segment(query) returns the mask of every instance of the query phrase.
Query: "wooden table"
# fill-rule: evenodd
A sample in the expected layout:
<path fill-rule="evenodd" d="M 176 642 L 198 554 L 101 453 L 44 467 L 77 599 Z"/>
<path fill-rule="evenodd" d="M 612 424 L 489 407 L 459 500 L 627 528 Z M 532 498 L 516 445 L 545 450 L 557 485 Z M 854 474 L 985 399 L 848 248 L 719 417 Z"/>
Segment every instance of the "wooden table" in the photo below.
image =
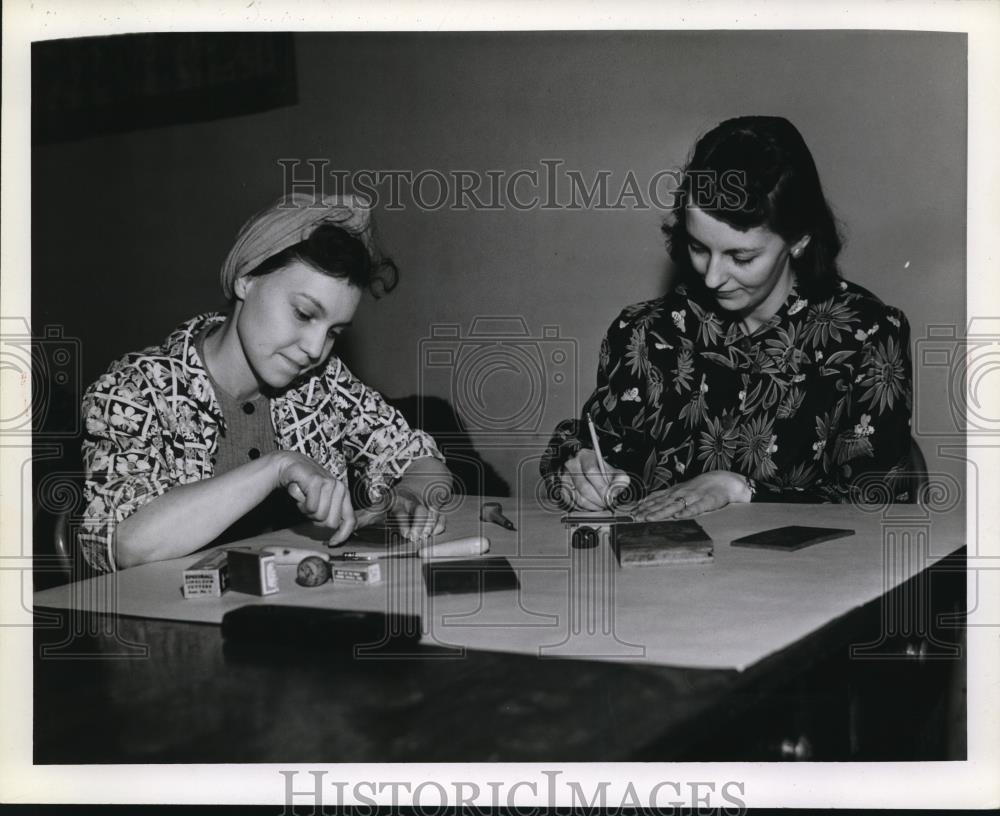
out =
<path fill-rule="evenodd" d="M 933 511 L 906 505 L 864 509 L 834 506 L 758 505 L 731 507 L 700 519 L 716 544 L 716 564 L 620 570 L 608 553 L 571 549 L 554 508 L 508 506 L 516 534 L 478 521 L 479 497 L 466 497 L 449 518 L 449 535 L 486 534 L 519 573 L 522 591 L 427 598 L 415 562 L 397 562 L 379 589 L 296 588 L 285 568 L 280 595 L 262 598 L 231 593 L 216 601 L 182 601 L 177 595 L 180 572 L 193 558 L 152 565 L 36 594 L 35 763 L 515 761 L 619 761 L 631 759 L 944 759 L 964 756 L 962 626 L 934 614 L 964 610 L 964 511 L 960 506 Z M 322 608 L 419 610 L 425 619 L 425 644 L 403 657 L 358 660 L 321 645 L 317 648 L 223 640 L 218 624 L 224 611 L 248 603 L 291 603 Z M 853 527 L 858 535 L 791 553 L 744 550 L 728 545 L 738 535 L 790 523 Z M 301 534 L 286 532 L 249 543 L 308 542 Z"/>

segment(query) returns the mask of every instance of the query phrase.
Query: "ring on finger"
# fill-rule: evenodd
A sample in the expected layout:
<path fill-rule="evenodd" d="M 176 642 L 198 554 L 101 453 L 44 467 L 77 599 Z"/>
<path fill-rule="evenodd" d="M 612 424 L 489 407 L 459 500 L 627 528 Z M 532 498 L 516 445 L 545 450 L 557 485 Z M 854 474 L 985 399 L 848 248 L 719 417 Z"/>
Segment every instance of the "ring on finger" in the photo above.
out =
<path fill-rule="evenodd" d="M 688 505 L 688 502 L 686 498 L 682 496 L 676 498 L 682 503 L 682 509 L 686 509 Z"/>

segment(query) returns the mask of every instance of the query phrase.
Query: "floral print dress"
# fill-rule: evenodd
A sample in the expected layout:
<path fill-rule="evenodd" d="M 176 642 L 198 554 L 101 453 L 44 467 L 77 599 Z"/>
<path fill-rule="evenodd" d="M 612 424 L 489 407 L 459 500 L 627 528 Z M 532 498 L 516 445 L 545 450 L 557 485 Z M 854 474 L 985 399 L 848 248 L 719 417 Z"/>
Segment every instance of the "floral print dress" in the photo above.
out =
<path fill-rule="evenodd" d="M 542 475 L 551 476 L 582 447 L 591 447 L 585 417 L 593 417 L 606 461 L 630 473 L 645 492 L 651 492 L 717 469 L 739 473 L 752 481 L 755 501 L 829 502 L 859 500 L 873 495 L 898 501 L 909 501 L 906 471 L 911 445 L 910 426 L 912 397 L 908 323 L 902 312 L 885 304 L 861 287 L 841 280 L 833 296 L 810 303 L 794 289 L 776 314 L 748 336 L 737 319 L 718 308 L 705 288 L 680 284 L 667 296 L 625 308 L 610 327 L 602 344 L 596 389 L 584 407 L 581 420 L 560 423 L 542 461 Z"/>
<path fill-rule="evenodd" d="M 226 422 L 197 348 L 197 337 L 206 329 L 224 322 L 223 314 L 205 314 L 188 321 L 171 334 L 161 346 L 126 355 L 89 387 L 82 401 L 86 432 L 82 447 L 85 472 L 84 493 L 87 504 L 77 538 L 87 562 L 98 571 L 114 571 L 113 536 L 116 524 L 174 486 L 213 477 L 220 434 Z M 321 372 L 305 375 L 269 402 L 277 448 L 306 454 L 337 477 L 352 482 L 352 496 L 359 492 L 373 502 L 400 477 L 412 461 L 429 455 L 444 461 L 430 435 L 410 427 L 401 414 L 387 403 L 381 395 L 358 380 L 334 354 Z"/>

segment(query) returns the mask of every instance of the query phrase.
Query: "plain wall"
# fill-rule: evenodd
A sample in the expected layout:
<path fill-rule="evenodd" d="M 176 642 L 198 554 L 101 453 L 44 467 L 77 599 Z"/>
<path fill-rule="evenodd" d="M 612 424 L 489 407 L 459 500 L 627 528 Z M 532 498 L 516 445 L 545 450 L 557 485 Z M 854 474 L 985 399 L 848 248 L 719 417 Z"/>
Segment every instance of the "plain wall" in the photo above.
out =
<path fill-rule="evenodd" d="M 682 166 L 697 136 L 727 117 L 750 113 L 784 115 L 798 126 L 814 154 L 829 200 L 845 227 L 844 274 L 908 313 L 915 342 L 933 324 L 965 325 L 966 38 L 956 34 L 879 32 L 743 32 L 296 35 L 300 103 L 261 114 L 39 147 L 33 151 L 33 329 L 55 324 L 82 343 L 83 380 L 89 383 L 119 354 L 159 341 L 181 320 L 221 304 L 216 273 L 242 221 L 284 191 L 280 159 L 324 159 L 337 170 L 541 171 L 540 159 L 557 159 L 586 178 L 607 169 L 615 194 L 630 170 L 644 184 L 656 171 Z M 471 418 L 515 416 L 534 386 L 541 413 L 521 412 L 536 434 L 472 433 L 489 461 L 514 485 L 559 417 L 574 415 L 593 385 L 601 335 L 622 306 L 662 294 L 669 278 L 658 210 L 423 211 L 411 205 L 398 212 L 377 212 L 382 242 L 401 267 L 401 285 L 383 301 L 363 303 L 344 354 L 358 375 L 389 396 L 425 391 L 449 398 Z M 521 316 L 535 339 L 548 327 L 551 337 L 483 361 L 478 371 L 483 407 L 467 401 L 477 394 L 451 394 L 446 370 L 428 368 L 426 352 L 435 324 L 460 324 L 464 336 L 475 316 Z M 954 425 L 944 392 L 917 371 L 920 428 L 946 430 Z M 545 356 L 544 382 L 502 365 L 520 354 Z M 935 437 L 922 438 L 930 467 L 960 472 L 962 468 L 937 457 Z M 555 383 L 552 364 L 565 379 Z"/>

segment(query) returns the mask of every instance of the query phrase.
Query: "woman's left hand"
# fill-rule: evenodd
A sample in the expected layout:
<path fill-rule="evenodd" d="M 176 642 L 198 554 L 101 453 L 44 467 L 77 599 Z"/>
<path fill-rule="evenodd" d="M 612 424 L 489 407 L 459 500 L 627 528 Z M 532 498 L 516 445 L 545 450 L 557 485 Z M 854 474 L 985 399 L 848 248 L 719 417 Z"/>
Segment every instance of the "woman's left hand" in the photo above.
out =
<path fill-rule="evenodd" d="M 445 465 L 436 458 L 428 456 L 417 459 L 410 463 L 401 479 L 382 494 L 375 506 L 358 511 L 357 516 L 357 526 L 362 527 L 377 523 L 384 523 L 403 538 L 414 543 L 423 544 L 431 537 L 443 533 L 446 526 L 446 517 L 440 509 L 447 504 L 452 494 L 453 477 Z"/>
<path fill-rule="evenodd" d="M 711 471 L 695 477 L 688 481 L 650 494 L 636 505 L 633 515 L 637 521 L 652 521 L 688 518 L 723 507 L 730 503 L 749 502 L 752 494 L 746 479 L 742 475 L 728 471 Z"/>
<path fill-rule="evenodd" d="M 415 543 L 424 544 L 431 537 L 444 532 L 446 525 L 445 516 L 414 492 L 397 486 L 392 504 L 387 513 L 387 520 L 400 534 L 404 539 Z"/>
<path fill-rule="evenodd" d="M 396 485 L 386 503 L 380 507 L 361 509 L 357 514 L 357 524 L 359 528 L 378 523 L 385 524 L 407 541 L 420 544 L 427 543 L 427 539 L 444 532 L 446 525 L 446 517 L 428 502 L 422 500 L 415 491 Z"/>

